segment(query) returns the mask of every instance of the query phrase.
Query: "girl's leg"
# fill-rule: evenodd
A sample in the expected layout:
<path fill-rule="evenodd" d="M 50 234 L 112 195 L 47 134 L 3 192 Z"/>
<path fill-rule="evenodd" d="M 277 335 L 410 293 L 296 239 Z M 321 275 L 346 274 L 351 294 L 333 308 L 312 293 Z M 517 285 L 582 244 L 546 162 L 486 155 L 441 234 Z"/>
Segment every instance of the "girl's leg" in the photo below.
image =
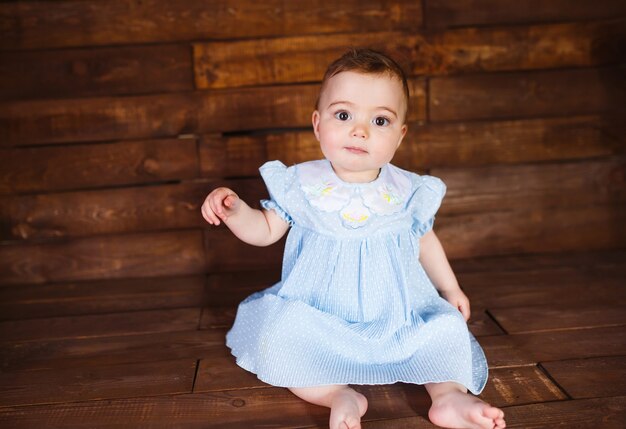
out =
<path fill-rule="evenodd" d="M 445 382 L 443 383 L 434 383 L 426 384 L 425 386 L 432 400 L 432 405 L 429 411 L 429 418 L 433 424 L 443 427 L 448 428 L 483 429 L 502 429 L 506 427 L 503 410 L 493 407 L 474 396 L 470 395 L 464 387 L 454 382 Z"/>
<path fill-rule="evenodd" d="M 361 429 L 360 419 L 365 413 L 367 409 L 367 399 L 361 394 L 347 386 L 341 385 L 334 385 L 330 386 L 325 386 L 301 388 L 290 388 L 289 390 L 297 396 L 306 401 L 313 404 L 328 407 L 331 409 L 329 425 L 330 429 Z"/>

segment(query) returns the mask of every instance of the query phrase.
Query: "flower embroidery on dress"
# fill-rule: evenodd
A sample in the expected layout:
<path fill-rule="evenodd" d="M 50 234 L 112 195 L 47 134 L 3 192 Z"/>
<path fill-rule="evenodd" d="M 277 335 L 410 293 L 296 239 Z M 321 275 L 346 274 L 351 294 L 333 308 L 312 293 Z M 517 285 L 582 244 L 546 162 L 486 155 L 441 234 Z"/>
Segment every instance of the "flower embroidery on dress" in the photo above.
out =
<path fill-rule="evenodd" d="M 357 228 L 363 226 L 367 221 L 371 215 L 370 211 L 361 203 L 360 199 L 354 198 L 350 200 L 348 205 L 342 209 L 340 213 L 342 220 L 344 224 L 353 228 Z"/>
<path fill-rule="evenodd" d="M 379 178 L 370 183 L 360 184 L 352 184 L 341 181 L 333 171 L 329 161 L 324 160 L 303 163 L 298 166 L 298 175 L 301 189 L 312 206 L 324 212 L 338 212 L 344 225 L 351 228 L 358 228 L 364 226 L 371 218 L 373 213 L 380 215 L 388 215 L 400 211 L 405 205 L 411 190 L 411 181 L 406 173 L 396 167 L 388 165 L 382 168 Z"/>

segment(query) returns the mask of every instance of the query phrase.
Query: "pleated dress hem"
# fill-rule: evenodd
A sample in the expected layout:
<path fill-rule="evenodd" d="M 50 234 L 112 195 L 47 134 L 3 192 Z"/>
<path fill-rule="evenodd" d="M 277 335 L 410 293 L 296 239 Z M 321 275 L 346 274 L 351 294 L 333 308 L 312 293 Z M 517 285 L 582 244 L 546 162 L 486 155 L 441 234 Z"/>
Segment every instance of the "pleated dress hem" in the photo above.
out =
<path fill-rule="evenodd" d="M 258 370 L 251 359 L 239 356 L 227 340 L 226 345 L 231 349 L 231 353 L 236 359 L 237 366 L 255 375 L 261 381 L 274 387 L 293 388 L 302 388 L 333 385 L 387 385 L 397 383 L 401 383 L 421 385 L 432 383 L 454 382 L 463 386 L 474 395 L 479 395 L 485 388 L 488 378 L 488 369 L 485 369 L 484 377 L 477 383 L 477 387 L 455 377 L 439 377 L 435 376 L 427 377 L 418 375 L 410 376 L 418 368 L 397 368 L 391 375 L 388 370 L 376 371 L 377 367 L 388 369 L 389 365 L 369 365 L 369 370 L 360 372 L 360 375 L 346 373 L 344 376 L 329 377 L 321 381 L 318 376 L 316 381 L 296 380 L 285 377 L 281 378 L 269 376 Z M 486 360 L 484 352 L 479 360 Z"/>

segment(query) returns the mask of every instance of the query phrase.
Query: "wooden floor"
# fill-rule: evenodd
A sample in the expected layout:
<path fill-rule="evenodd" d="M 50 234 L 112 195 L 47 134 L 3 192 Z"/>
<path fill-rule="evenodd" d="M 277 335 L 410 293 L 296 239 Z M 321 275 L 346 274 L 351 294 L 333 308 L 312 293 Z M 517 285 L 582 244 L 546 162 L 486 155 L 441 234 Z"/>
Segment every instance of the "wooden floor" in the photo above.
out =
<path fill-rule="evenodd" d="M 277 270 L 193 277 L 123 280 L 24 286 L 6 286 L 0 289 L 0 322 L 1 355 L 0 428 L 99 427 L 325 428 L 329 410 L 302 402 L 284 389 L 267 386 L 237 367 L 224 344 L 224 335 L 233 319 L 237 302 L 250 292 L 265 287 L 278 278 Z M 486 351 L 490 366 L 490 380 L 481 397 L 505 410 L 509 428 L 626 428 L 626 250 L 608 252 L 555 254 L 454 261 L 454 268 L 473 305 L 471 328 Z M 362 427 L 369 429 L 432 428 L 426 417 L 430 399 L 421 386 L 401 385 L 357 387 L 371 402 Z"/>

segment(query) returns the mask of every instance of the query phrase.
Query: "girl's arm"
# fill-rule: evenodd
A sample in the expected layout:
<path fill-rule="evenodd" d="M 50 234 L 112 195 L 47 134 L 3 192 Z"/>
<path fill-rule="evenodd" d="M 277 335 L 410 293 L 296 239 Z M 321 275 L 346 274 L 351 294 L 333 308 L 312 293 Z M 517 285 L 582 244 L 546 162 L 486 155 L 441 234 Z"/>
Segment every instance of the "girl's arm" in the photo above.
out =
<path fill-rule="evenodd" d="M 227 188 L 217 188 L 208 195 L 202 206 L 202 214 L 206 221 L 213 225 L 219 225 L 221 220 L 239 239 L 249 244 L 259 246 L 267 246 L 276 242 L 285 234 L 290 225 L 273 211 L 252 209 L 231 190 Z"/>
<path fill-rule="evenodd" d="M 420 255 L 419 260 L 431 280 L 444 299 L 445 299 L 462 313 L 466 321 L 470 318 L 470 307 L 469 300 L 461 289 L 449 263 L 442 246 L 434 231 L 431 230 L 420 238 Z"/>

